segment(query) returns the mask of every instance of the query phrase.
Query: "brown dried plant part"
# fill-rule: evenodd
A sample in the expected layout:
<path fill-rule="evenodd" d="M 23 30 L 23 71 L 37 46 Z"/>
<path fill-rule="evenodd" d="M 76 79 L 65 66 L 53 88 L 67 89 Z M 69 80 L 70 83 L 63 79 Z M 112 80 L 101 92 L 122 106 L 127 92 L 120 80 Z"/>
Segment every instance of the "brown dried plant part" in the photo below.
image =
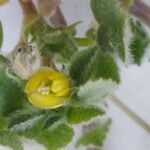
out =
<path fill-rule="evenodd" d="M 142 21 L 147 25 L 150 26 L 150 6 L 149 6 L 142 0 L 118 0 L 119 4 L 122 8 L 129 9 L 131 13 L 141 20 Z"/>
<path fill-rule="evenodd" d="M 147 25 L 150 26 L 150 6 L 149 6 L 141 0 L 134 0 L 134 4 L 130 7 L 130 11 L 137 17 Z"/>
<path fill-rule="evenodd" d="M 57 8 L 59 5 L 61 1 L 59 0 L 38 0 L 38 5 L 40 12 L 46 16 L 50 17 L 51 16 L 55 14 L 53 13 L 55 13 Z"/>
<path fill-rule="evenodd" d="M 21 34 L 21 37 L 19 42 L 13 51 L 9 56 L 12 63 L 12 66 L 15 72 L 16 73 L 21 77 L 24 79 L 27 79 L 42 63 L 45 65 L 53 67 L 55 70 L 55 67 L 53 63 L 52 58 L 46 58 L 46 60 L 42 59 L 39 52 L 38 48 L 35 43 L 30 43 L 33 45 L 29 45 L 28 41 L 24 40 L 23 34 Z M 18 0 L 21 6 L 23 13 L 23 24 L 22 31 L 23 33 L 25 29 L 32 24 L 35 19 L 36 18 L 38 17 L 38 13 L 34 5 L 31 0 Z M 44 25 L 44 23 L 42 19 L 37 19 L 35 23 L 34 21 L 34 24 L 38 31 L 42 29 Z"/>
<path fill-rule="evenodd" d="M 40 29 L 43 27 L 43 24 L 41 20 L 37 19 L 35 18 L 38 18 L 38 16 L 39 16 L 35 7 L 32 1 L 30 0 L 18 0 L 22 9 L 23 13 L 23 25 L 22 29 L 23 28 L 22 32 L 24 32 L 24 29 L 31 25 L 35 20 L 36 19 L 35 27 L 39 30 Z"/>
<path fill-rule="evenodd" d="M 56 10 L 56 12 L 54 13 L 55 14 L 50 17 L 50 21 L 54 26 L 54 27 L 58 28 L 59 27 L 66 27 L 67 25 L 67 23 L 64 16 L 63 15 L 62 11 L 61 10 L 59 6 Z"/>
<path fill-rule="evenodd" d="M 27 79 L 40 67 L 41 63 L 41 59 L 40 52 L 39 52 L 37 47 L 35 43 L 29 44 L 28 45 L 25 43 L 19 43 L 11 54 L 10 56 L 10 60 L 12 65 L 12 67 L 15 73 L 23 79 Z"/>
<path fill-rule="evenodd" d="M 38 31 L 42 29 L 43 25 L 42 21 L 36 18 L 38 17 L 38 14 L 34 5 L 31 0 L 18 0 L 22 9 L 23 13 L 23 19 L 22 24 L 23 24 L 19 42 L 18 43 L 16 47 L 14 49 L 9 56 L 10 62 L 11 60 L 12 67 L 15 73 L 21 77 L 21 78 L 26 79 L 32 75 L 32 74 L 41 64 L 41 57 L 38 48 L 35 43 L 31 43 L 31 44 L 28 43 L 28 39 L 26 39 L 24 35 L 24 31 L 34 22 L 34 26 Z M 33 21 L 36 19 L 36 22 Z"/>
<path fill-rule="evenodd" d="M 59 6 L 61 2 L 61 0 L 38 0 L 38 6 L 41 13 L 48 17 L 49 17 L 50 21 L 53 26 L 57 28 L 58 27 L 63 27 L 67 26 L 67 23 Z"/>

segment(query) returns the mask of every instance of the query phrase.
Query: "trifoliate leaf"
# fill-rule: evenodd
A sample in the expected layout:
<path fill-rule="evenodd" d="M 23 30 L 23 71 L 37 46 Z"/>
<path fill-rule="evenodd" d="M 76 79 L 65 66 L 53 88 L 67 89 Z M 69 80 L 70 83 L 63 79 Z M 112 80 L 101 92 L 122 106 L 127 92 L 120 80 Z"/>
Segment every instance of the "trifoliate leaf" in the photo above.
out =
<path fill-rule="evenodd" d="M 71 63 L 70 70 L 70 75 L 75 84 L 79 86 L 79 85 L 84 84 L 89 80 L 97 80 L 101 78 L 106 79 L 111 79 L 116 82 L 119 83 L 120 79 L 117 64 L 116 64 L 112 55 L 108 53 L 104 53 L 95 47 L 94 48 L 90 48 L 86 50 L 84 50 L 78 53 L 73 59 Z"/>
<path fill-rule="evenodd" d="M 68 123 L 73 124 L 80 124 L 80 123 L 88 121 L 93 118 L 97 116 L 100 116 L 104 114 L 104 110 L 98 107 L 92 106 L 84 106 L 80 105 L 82 106 L 70 106 L 72 107 L 68 108 L 67 115 L 67 119 Z"/>
<path fill-rule="evenodd" d="M 2 23 L 0 21 L 0 49 L 2 47 L 3 39 L 3 32 Z"/>
<path fill-rule="evenodd" d="M 111 93 L 116 89 L 116 83 L 110 80 L 103 80 L 101 79 L 97 81 L 89 81 L 84 85 L 79 87 L 79 89 L 78 94 L 77 94 L 82 104 L 82 102 L 84 103 L 91 104 L 95 102 L 97 102 L 101 100 L 105 97 L 109 95 Z"/>
<path fill-rule="evenodd" d="M 112 121 L 108 120 L 106 122 L 99 124 L 94 128 L 87 132 L 77 141 L 76 146 L 77 147 L 81 146 L 79 145 L 87 146 L 92 145 L 100 147 L 104 146 L 103 145 L 103 143 L 106 137 L 106 135 L 109 129 L 109 126 L 111 122 Z"/>
<path fill-rule="evenodd" d="M 23 150 L 23 147 L 22 142 L 19 136 L 12 132 L 8 131 L 0 131 L 0 144 L 5 145 L 3 146 L 8 146 L 14 150 Z"/>
<path fill-rule="evenodd" d="M 16 82 L 9 78 L 6 74 L 6 72 L 4 68 L 0 70 L 0 113 L 4 115 L 9 115 L 7 114 L 11 113 L 16 110 L 22 108 L 22 105 L 25 98 L 24 99 L 24 94 L 18 86 Z"/>
<path fill-rule="evenodd" d="M 150 39 L 147 34 L 142 25 L 139 21 L 133 21 L 131 18 L 130 23 L 133 34 L 133 38 L 130 45 L 130 48 L 134 63 L 140 65 L 143 57 L 145 53 L 145 51 L 147 47 L 150 43 Z"/>

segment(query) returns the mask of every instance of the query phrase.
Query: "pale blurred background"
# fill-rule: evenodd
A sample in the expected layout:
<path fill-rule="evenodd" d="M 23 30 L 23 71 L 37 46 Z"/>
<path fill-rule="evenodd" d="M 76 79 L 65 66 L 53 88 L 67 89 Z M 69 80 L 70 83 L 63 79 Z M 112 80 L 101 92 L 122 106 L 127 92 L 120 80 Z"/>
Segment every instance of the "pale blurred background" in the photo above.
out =
<path fill-rule="evenodd" d="M 121 69 L 122 82 L 117 91 L 116 90 L 116 95 L 130 108 L 138 114 L 150 125 L 150 66 L 149 59 L 150 53 L 148 49 L 145 57 L 141 66 L 132 65 L 127 68 L 123 67 Z M 107 138 L 104 144 L 104 148 L 101 150 L 150 150 L 150 135 L 145 132 L 142 128 L 137 125 L 127 116 L 123 112 L 110 102 L 109 103 L 108 115 L 112 117 L 113 120 L 111 128 Z M 19 39 L 19 35 L 21 27 L 22 20 L 22 16 L 21 9 L 19 5 L 17 0 L 10 0 L 10 2 L 4 6 L 0 8 L 0 19 L 2 22 L 4 29 L 4 41 L 2 49 L 3 54 L 6 55 L 11 52 L 16 45 Z M 83 21 L 78 27 L 78 35 L 82 37 L 89 26 L 93 17 L 90 7 L 90 0 L 62 0 L 61 7 L 68 24 L 71 24 L 77 21 Z M 44 147 L 38 144 L 34 141 L 28 140 L 24 140 L 25 150 L 44 150 Z M 73 144 L 76 140 L 78 135 L 76 135 L 72 143 L 65 148 L 65 150 L 74 150 Z M 0 145 L 0 150 L 7 150 L 9 149 Z M 146 26 L 146 30 L 150 33 L 150 29 Z M 145 0 L 147 2 L 150 6 L 150 0 Z M 78 129 L 78 134 L 80 131 Z M 36 0 L 33 1 L 36 3 Z M 82 148 L 79 149 L 82 150 Z"/>

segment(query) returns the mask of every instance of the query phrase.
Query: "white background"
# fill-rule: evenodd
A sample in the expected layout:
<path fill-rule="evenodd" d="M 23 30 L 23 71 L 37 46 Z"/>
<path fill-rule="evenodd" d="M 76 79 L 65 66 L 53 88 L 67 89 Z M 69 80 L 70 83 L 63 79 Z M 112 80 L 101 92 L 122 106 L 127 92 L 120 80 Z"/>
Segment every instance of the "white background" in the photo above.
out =
<path fill-rule="evenodd" d="M 118 90 L 116 91 L 116 95 L 122 99 L 128 106 L 143 118 L 146 122 L 150 124 L 150 63 L 146 60 L 148 60 L 146 56 L 143 63 L 140 67 L 133 65 L 127 68 L 122 67 L 121 72 L 122 82 Z M 112 126 L 104 146 L 103 150 L 150 150 L 150 135 L 148 134 L 131 120 L 115 106 L 109 102 L 109 106 L 108 113 L 113 119 Z M 2 49 L 3 54 L 8 54 L 15 46 L 18 40 L 21 27 L 22 15 L 17 0 L 11 0 L 8 4 L 0 8 L 0 20 L 2 21 L 4 28 L 4 43 Z M 61 6 L 63 10 L 65 16 L 69 24 L 73 23 L 77 21 L 82 21 L 81 25 L 78 26 L 78 35 L 82 36 L 88 27 L 92 19 L 92 15 L 89 4 L 89 0 L 62 0 Z M 24 140 L 25 150 L 44 150 L 44 147 L 39 145 L 34 141 L 28 140 Z M 72 145 L 69 145 L 65 150 L 73 150 Z M 1 145 L 0 150 L 4 150 L 9 149 L 2 146 Z M 75 136 L 74 140 L 77 138 Z M 149 3 L 149 0 L 146 1 Z M 146 55 L 149 56 L 149 53 Z"/>

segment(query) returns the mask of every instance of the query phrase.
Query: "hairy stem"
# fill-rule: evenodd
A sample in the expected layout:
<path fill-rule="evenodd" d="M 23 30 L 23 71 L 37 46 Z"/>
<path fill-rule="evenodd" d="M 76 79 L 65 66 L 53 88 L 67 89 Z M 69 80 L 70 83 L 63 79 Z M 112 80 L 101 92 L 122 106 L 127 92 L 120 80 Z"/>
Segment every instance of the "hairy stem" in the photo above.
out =
<path fill-rule="evenodd" d="M 111 95 L 110 100 L 118 107 L 135 122 L 141 127 L 148 133 L 150 134 L 150 125 L 145 122 L 141 117 L 134 112 L 120 100 L 120 99 L 113 95 Z"/>

